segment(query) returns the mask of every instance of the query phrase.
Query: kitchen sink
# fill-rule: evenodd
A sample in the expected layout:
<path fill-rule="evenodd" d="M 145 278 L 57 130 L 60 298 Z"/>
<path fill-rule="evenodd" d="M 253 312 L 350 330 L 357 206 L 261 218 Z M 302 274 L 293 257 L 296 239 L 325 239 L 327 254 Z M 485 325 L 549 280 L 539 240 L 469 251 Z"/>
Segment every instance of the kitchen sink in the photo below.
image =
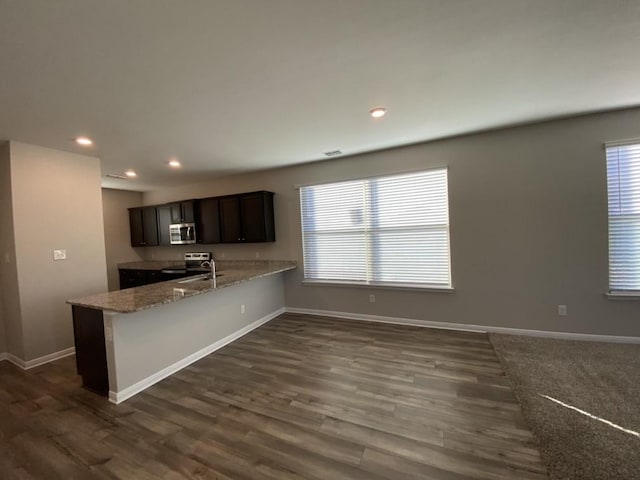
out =
<path fill-rule="evenodd" d="M 202 274 L 204 275 L 200 275 L 193 277 L 187 278 L 183 280 L 179 280 L 177 283 L 183 284 L 196 282 L 203 281 L 211 281 L 211 277 L 210 274 Z M 216 279 L 224 275 L 220 273 L 216 273 Z"/>

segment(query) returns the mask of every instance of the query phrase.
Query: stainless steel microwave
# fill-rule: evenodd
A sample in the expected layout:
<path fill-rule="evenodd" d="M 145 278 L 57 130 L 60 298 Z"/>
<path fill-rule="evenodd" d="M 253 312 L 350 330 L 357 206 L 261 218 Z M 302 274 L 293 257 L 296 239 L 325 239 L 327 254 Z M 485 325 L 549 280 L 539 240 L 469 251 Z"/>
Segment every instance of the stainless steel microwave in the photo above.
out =
<path fill-rule="evenodd" d="M 170 232 L 170 244 L 195 244 L 196 240 L 195 223 L 183 223 L 181 224 L 172 224 L 169 226 Z"/>

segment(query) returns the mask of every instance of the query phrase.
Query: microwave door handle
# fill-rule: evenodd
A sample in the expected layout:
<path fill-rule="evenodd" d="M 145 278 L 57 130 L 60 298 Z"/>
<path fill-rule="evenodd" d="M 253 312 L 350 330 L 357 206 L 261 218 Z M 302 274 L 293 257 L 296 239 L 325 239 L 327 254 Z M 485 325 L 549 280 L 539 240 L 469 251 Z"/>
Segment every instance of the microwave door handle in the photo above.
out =
<path fill-rule="evenodd" d="M 190 227 L 187 227 L 187 238 L 185 240 L 189 241 L 191 238 L 191 231 L 192 227 L 188 226 Z"/>

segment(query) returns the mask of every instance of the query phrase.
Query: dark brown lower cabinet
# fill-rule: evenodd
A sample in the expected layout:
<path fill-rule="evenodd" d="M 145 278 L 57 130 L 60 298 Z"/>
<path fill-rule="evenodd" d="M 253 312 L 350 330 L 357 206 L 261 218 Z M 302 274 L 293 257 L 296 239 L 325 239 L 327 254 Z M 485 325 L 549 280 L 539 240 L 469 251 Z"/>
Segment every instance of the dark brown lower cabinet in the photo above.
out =
<path fill-rule="evenodd" d="M 108 396 L 109 386 L 104 330 L 103 311 L 73 305 L 72 308 L 77 372 L 82 378 L 82 386 L 102 396 Z"/>
<path fill-rule="evenodd" d="M 160 270 L 146 270 L 124 269 L 119 269 L 119 277 L 120 289 L 132 288 L 154 283 L 165 281 L 166 279 Z"/>

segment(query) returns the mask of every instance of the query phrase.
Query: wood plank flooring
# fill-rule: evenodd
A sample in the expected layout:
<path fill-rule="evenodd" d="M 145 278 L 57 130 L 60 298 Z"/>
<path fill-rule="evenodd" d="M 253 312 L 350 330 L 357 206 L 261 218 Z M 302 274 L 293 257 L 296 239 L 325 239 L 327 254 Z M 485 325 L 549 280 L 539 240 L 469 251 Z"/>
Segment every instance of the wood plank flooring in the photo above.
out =
<path fill-rule="evenodd" d="M 0 362 L 0 479 L 231 479 L 326 480 L 331 479 L 536 480 L 548 478 L 537 448 L 486 335 L 361 322 L 302 315 L 285 314 L 118 406 L 81 388 L 72 357 L 25 372 L 6 362 Z"/>

